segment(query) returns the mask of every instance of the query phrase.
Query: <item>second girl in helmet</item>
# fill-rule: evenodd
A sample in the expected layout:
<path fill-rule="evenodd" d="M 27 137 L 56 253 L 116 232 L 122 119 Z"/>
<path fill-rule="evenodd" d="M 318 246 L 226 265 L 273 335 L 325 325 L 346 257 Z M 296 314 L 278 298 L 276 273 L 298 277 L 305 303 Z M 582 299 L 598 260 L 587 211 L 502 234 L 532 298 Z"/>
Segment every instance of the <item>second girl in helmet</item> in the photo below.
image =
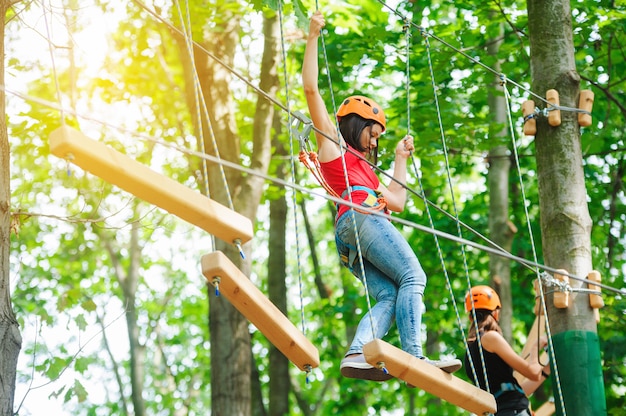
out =
<path fill-rule="evenodd" d="M 531 348 L 529 357 L 525 360 L 516 353 L 502 335 L 502 331 L 499 325 L 500 310 L 502 306 L 498 294 L 490 286 L 473 286 L 465 298 L 465 308 L 470 318 L 470 329 L 468 335 L 468 347 L 470 354 L 465 356 L 465 369 L 469 379 L 474 380 L 473 367 L 475 371 L 479 386 L 484 390 L 490 391 L 495 397 L 497 405 L 497 411 L 496 416 L 530 416 L 529 403 L 527 396 L 534 392 L 547 376 L 550 366 L 543 366 L 539 363 L 538 350 L 545 346 L 545 340 L 535 340 L 535 345 Z M 520 384 L 514 375 L 514 370 L 518 372 L 527 378 Z M 482 346 L 485 367 L 483 372 L 480 347 Z M 484 380 L 486 374 L 488 383 Z"/>

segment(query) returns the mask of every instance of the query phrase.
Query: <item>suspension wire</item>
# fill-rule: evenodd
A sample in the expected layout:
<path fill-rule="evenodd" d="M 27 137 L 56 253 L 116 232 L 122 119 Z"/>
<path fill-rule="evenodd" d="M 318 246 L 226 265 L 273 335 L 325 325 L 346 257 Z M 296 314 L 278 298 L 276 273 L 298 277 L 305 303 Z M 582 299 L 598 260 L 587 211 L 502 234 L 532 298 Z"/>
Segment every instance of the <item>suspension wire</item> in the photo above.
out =
<path fill-rule="evenodd" d="M 193 71 L 194 83 L 194 99 L 196 114 L 199 126 L 198 132 L 201 152 L 206 153 L 206 150 L 204 140 L 204 132 L 202 126 L 202 118 L 200 101 L 201 99 L 201 90 L 197 74 L 195 63 L 195 58 L 193 52 L 193 45 L 191 41 L 193 37 L 191 22 L 190 17 L 188 0 L 185 0 L 186 16 L 186 21 L 183 19 L 180 2 L 176 0 L 176 4 L 181 26 L 184 32 L 184 37 L 185 43 Z M 207 162 L 203 161 L 202 166 L 203 172 L 204 194 L 210 197 L 210 192 L 208 180 L 208 173 Z"/>
<path fill-rule="evenodd" d="M 192 71 L 194 79 L 194 85 L 196 102 L 199 100 L 202 107 L 204 117 L 206 121 L 215 154 L 218 159 L 221 159 L 210 115 L 203 95 L 199 78 L 195 64 L 193 49 L 195 43 L 192 38 L 191 27 L 189 13 L 189 7 L 187 3 L 187 16 L 189 23 L 188 32 L 177 29 L 178 33 L 184 35 L 192 66 Z M 231 210 L 235 210 L 229 187 L 223 167 L 220 166 L 220 174 L 226 193 L 228 205 Z M 200 135 L 203 151 L 207 151 L 204 147 L 203 127 L 202 118 L 198 117 Z M 181 19 L 182 26 L 185 27 L 183 20 L 179 2 L 176 1 Z M 205 177 L 208 183 L 208 173 Z M 243 256 L 243 251 L 240 250 L 240 254 Z"/>
<path fill-rule="evenodd" d="M 303 287 L 300 240 L 299 235 L 299 228 L 297 198 L 296 190 L 291 189 L 293 209 L 294 222 L 296 242 L 296 251 L 299 289 L 301 328 L 302 333 L 306 336 L 306 323 L 304 310 Z M 287 105 L 289 108 L 290 98 L 290 93 L 289 80 L 287 70 L 287 59 L 283 26 L 283 0 L 278 0 L 278 12 L 280 27 L 281 50 L 283 63 L 283 74 L 285 85 L 285 93 Z M 296 170 L 294 152 L 293 135 L 292 128 L 288 129 L 289 139 L 291 179 L 296 184 Z M 289 126 L 292 122 L 290 112 L 288 112 Z M 311 369 L 307 369 L 307 375 L 306 380 L 308 384 L 308 374 Z"/>
<path fill-rule="evenodd" d="M 513 149 L 522 198 L 524 202 L 524 209 L 534 261 L 538 262 L 538 257 L 528 209 L 526 202 L 527 201 L 517 148 L 516 136 L 511 114 L 511 97 L 506 82 L 506 77 L 502 76 L 501 80 L 506 101 L 507 113 Z M 538 319 L 538 326 L 540 323 L 540 316 L 542 310 L 545 317 L 545 326 L 548 343 L 548 347 L 550 351 L 550 355 L 554 363 L 553 367 L 559 400 L 565 416 L 566 414 L 563 394 L 554 349 L 544 293 L 543 290 L 542 278 L 537 268 L 538 295 L 540 299 L 540 309 Z M 537 330 L 538 342 L 541 335 L 541 331 Z"/>
<path fill-rule="evenodd" d="M 352 153 L 365 160 L 360 154 L 349 148 L 342 138 L 337 117 L 337 110 L 335 102 L 334 91 L 332 85 L 331 74 L 323 32 L 321 29 L 320 36 L 325 66 L 328 82 L 328 86 L 331 96 L 331 100 L 333 107 L 333 113 L 337 134 L 337 140 L 330 138 L 325 133 L 324 136 L 339 145 L 340 152 L 345 183 L 348 196 L 348 201 L 353 204 L 351 188 L 349 181 L 348 172 L 344 150 Z M 348 214 L 352 216 L 352 220 L 355 239 L 355 245 L 361 273 L 360 279 L 363 283 L 369 318 L 372 334 L 372 338 L 376 339 L 376 325 L 373 319 L 372 308 L 363 257 L 355 210 L 352 206 Z M 316 0 L 316 11 L 319 11 L 319 2 Z M 348 264 L 350 270 L 352 270 L 352 264 Z M 318 129 L 314 130 L 321 133 Z M 387 371 L 384 367 L 382 370 Z"/>
<path fill-rule="evenodd" d="M 446 174 L 449 187 L 452 204 L 456 221 L 457 234 L 461 239 L 463 237 L 459 222 L 459 217 L 450 170 L 450 167 L 447 148 L 447 142 L 441 114 L 441 110 L 438 98 L 437 89 L 432 61 L 430 49 L 430 43 L 428 37 L 424 36 L 426 48 L 434 100 L 437 115 L 438 125 L 441 136 L 441 140 L 446 169 Z M 450 281 L 447 279 L 447 284 L 453 304 L 458 325 L 462 332 L 466 350 L 470 359 L 470 364 L 476 385 L 478 383 L 478 379 L 465 334 L 464 335 L 463 326 Z M 487 391 L 491 392 L 480 338 L 477 334 L 477 339 L 484 378 Z M 469 274 L 469 268 L 466 255 L 465 246 L 461 245 L 461 252 L 468 291 L 471 290 L 471 280 Z M 477 323 L 475 309 L 472 308 L 474 322 Z"/>
<path fill-rule="evenodd" d="M 411 131 L 411 114 L 410 110 L 411 106 L 410 97 L 410 53 L 411 39 L 410 22 L 405 18 L 403 26 L 403 31 L 405 35 L 405 40 L 406 72 L 406 84 L 405 93 L 406 97 L 407 117 L 407 135 L 410 135 Z"/>
<path fill-rule="evenodd" d="M 202 122 L 201 103 L 207 120 L 213 141 L 215 143 L 212 126 L 208 116 L 208 110 L 205 105 L 196 68 L 192 41 L 193 37 L 188 0 L 185 0 L 186 16 L 186 20 L 183 15 L 180 5 L 180 1 L 176 0 L 175 2 L 183 31 L 185 43 L 191 64 L 194 82 L 194 100 L 196 113 L 196 117 L 198 121 L 198 130 L 200 150 L 202 153 L 206 153 L 203 124 Z M 204 194 L 208 197 L 211 198 L 208 176 L 208 162 L 205 160 L 201 160 L 204 190 Z M 232 210 L 232 201 L 230 197 L 230 192 L 224 176 L 223 168 L 220 168 L 225 185 L 228 198 Z M 211 250 L 215 250 L 216 245 L 215 236 L 210 234 Z M 216 155 L 220 156 L 215 145 Z M 216 294 L 220 292 L 216 288 Z"/>
<path fill-rule="evenodd" d="M 433 235 L 441 267 L 446 281 L 446 285 L 452 302 L 456 317 L 457 324 L 462 336 L 465 347 L 466 353 L 471 357 L 468 343 L 461 317 L 459 312 L 445 262 L 442 249 L 437 235 Z M 410 120 L 410 77 L 409 73 L 410 63 L 410 43 L 411 35 L 409 22 L 405 21 L 403 28 L 406 40 L 406 85 L 407 107 L 407 126 L 409 126 Z M 411 152 L 411 162 L 414 173 L 419 185 L 420 197 L 424 201 L 425 209 L 431 229 L 435 228 L 433 217 L 430 211 L 421 177 L 421 173 L 418 169 L 413 155 Z M 427 52 L 430 71 L 435 96 L 436 98 L 436 89 L 434 89 L 434 80 L 428 38 L 425 38 Z M 486 371 L 486 367 L 483 356 L 482 348 L 479 349 L 484 375 L 487 385 L 488 392 L 489 386 Z M 474 376 L 474 380 L 478 380 L 473 360 L 469 360 L 471 369 Z M 410 134 L 410 128 L 407 127 L 407 134 Z"/>
<path fill-rule="evenodd" d="M 433 33 L 432 32 L 428 33 L 426 29 L 411 22 L 414 27 L 420 31 L 425 33 L 445 46 L 466 58 L 471 62 L 480 66 L 498 77 L 502 74 L 463 51 L 447 42 Z M 586 110 L 564 106 L 556 105 L 550 102 L 545 98 L 535 93 L 531 90 L 511 80 L 509 80 L 511 84 L 525 91 L 534 97 L 546 104 L 546 108 L 548 111 L 553 110 L 559 110 L 572 112 L 576 113 L 591 114 L 591 112 Z M 402 20 L 406 19 L 403 14 L 391 7 L 382 0 L 377 0 L 382 6 L 388 9 Z"/>

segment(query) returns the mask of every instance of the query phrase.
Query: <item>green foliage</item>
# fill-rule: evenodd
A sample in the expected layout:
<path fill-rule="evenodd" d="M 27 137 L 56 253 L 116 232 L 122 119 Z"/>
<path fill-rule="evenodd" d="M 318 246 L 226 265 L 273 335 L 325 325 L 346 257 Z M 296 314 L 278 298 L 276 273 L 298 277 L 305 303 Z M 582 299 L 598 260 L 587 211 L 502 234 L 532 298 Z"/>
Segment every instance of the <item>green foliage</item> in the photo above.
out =
<path fill-rule="evenodd" d="M 150 206 L 49 154 L 46 136 L 61 123 L 60 112 L 36 101 L 7 114 L 11 144 L 12 211 L 19 228 L 11 243 L 12 301 L 21 327 L 40 334 L 63 330 L 68 339 L 25 339 L 19 385 L 28 387 L 32 374 L 52 384 L 51 397 L 62 401 L 67 414 L 125 414 L 123 400 L 130 397 L 128 333 L 112 334 L 105 329 L 127 310 L 123 279 L 133 264 L 130 224 L 139 223 L 139 277 L 134 306 L 137 312 L 139 346 L 145 353 L 146 406 L 148 414 L 170 414 L 183 407 L 188 414 L 205 414 L 211 403 L 207 289 L 197 268 L 198 256 L 211 247 L 207 238 Z M 514 146 L 492 136 L 507 126 L 493 124 L 486 97 L 499 77 L 476 62 L 491 66 L 499 59 L 502 74 L 522 86 L 530 85 L 527 22 L 523 2 L 451 2 L 418 0 L 398 5 L 397 12 L 411 19 L 408 61 L 403 20 L 378 2 L 354 1 L 322 4 L 327 21 L 324 37 L 330 75 L 321 61 L 320 88 L 330 110 L 347 94 L 370 94 L 385 106 L 390 125 L 380 144 L 380 169 L 388 169 L 395 143 L 408 132 L 416 137 L 415 165 L 409 167 L 410 203 L 401 218 L 429 228 L 430 223 L 421 192 L 439 209 L 428 206 L 435 229 L 457 236 L 455 215 L 480 235 L 488 230 L 485 152 L 496 145 Z M 135 119 L 119 121 L 121 132 L 66 113 L 66 123 L 83 128 L 114 147 L 188 185 L 199 188 L 191 174 L 201 162 L 142 139 L 142 134 L 194 149 L 192 115 L 186 102 L 184 73 L 180 62 L 185 56 L 167 29 L 129 1 L 110 40 L 112 49 L 103 57 L 97 75 L 73 81 L 67 61 L 59 58 L 55 74 L 46 59 L 23 59 L 10 48 L 17 30 L 9 34 L 7 65 L 15 74 L 37 71 L 42 76 L 28 85 L 28 95 L 52 102 L 57 100 L 56 75 L 63 100 L 79 85 L 76 108 L 97 118 L 127 113 Z M 322 300 L 314 283 L 311 254 L 301 232 L 288 257 L 288 317 L 300 328 L 302 302 L 307 338 L 320 349 L 321 363 L 310 375 L 310 383 L 293 367 L 290 375 L 302 386 L 301 399 L 319 414 L 361 415 L 400 412 L 418 414 L 464 414 L 459 410 L 397 380 L 382 384 L 342 379 L 337 368 L 350 340 L 349 334 L 368 307 L 360 283 L 338 264 L 333 239 L 333 215 L 322 200 L 298 193 L 308 204 L 324 283 L 332 296 Z M 608 2 L 574 2 L 576 66 L 582 78 L 581 87 L 595 91 L 593 126 L 583 129 L 582 142 L 592 229 L 593 262 L 609 286 L 624 287 L 623 224 L 626 220 L 624 193 L 624 62 L 624 6 L 608 7 Z M 435 355 L 464 355 L 461 333 L 466 323 L 461 304 L 469 279 L 474 283 L 488 281 L 488 255 L 468 247 L 464 257 L 459 244 L 440 237 L 437 248 L 433 235 L 410 227 L 399 226 L 416 252 L 429 279 L 425 297 L 426 348 Z M 522 136 L 520 103 L 529 95 L 509 82 L 521 182 L 516 169 L 511 176 L 511 220 L 518 228 L 512 254 L 542 262 L 533 141 Z M 622 296 L 606 293 L 599 327 L 608 408 L 617 412 L 623 405 L 624 361 L 623 317 L 626 305 Z M 194 39 L 209 41 L 227 12 L 245 14 L 243 32 L 251 45 L 262 36 L 256 23 L 262 11 L 277 10 L 279 2 L 189 2 Z M 512 267 L 516 335 L 524 334 L 534 318 L 532 280 L 536 277 L 524 266 L 514 263 Z M 299 74 L 304 44 L 300 39 L 285 43 L 288 73 L 278 97 L 283 103 L 288 93 L 295 109 L 305 109 Z M 243 138 L 241 159 L 249 161 L 256 94 L 235 80 L 238 130 Z M 265 282 L 267 231 L 261 217 L 255 227 L 254 271 L 262 288 Z M 284 3 L 285 26 L 307 30 L 314 2 Z M 256 83 L 259 51 L 242 47 L 236 69 Z M 262 381 L 267 379 L 269 342 L 257 332 L 253 334 L 253 350 Z M 298 183 L 321 192 L 319 186 L 296 161 Z M 499 56 L 489 56 L 486 42 L 503 29 Z M 287 150 L 290 145 L 286 114 L 280 114 L 282 129 L 276 133 Z M 265 202 L 284 192 L 268 182 L 264 196 Z M 160 11 L 180 28 L 181 17 L 174 8 Z M 481 236 L 463 227 L 461 237 L 483 244 Z M 109 16 L 120 5 L 116 2 L 101 2 L 102 12 Z M 107 397 L 100 403 L 89 393 L 106 385 Z M 398 335 L 394 328 L 385 339 L 399 346 Z M 304 414 L 292 394 L 292 414 Z M 105 343 L 123 345 L 109 353 Z M 275 160 L 268 174 L 276 174 Z M 296 233 L 291 222 L 289 239 Z"/>

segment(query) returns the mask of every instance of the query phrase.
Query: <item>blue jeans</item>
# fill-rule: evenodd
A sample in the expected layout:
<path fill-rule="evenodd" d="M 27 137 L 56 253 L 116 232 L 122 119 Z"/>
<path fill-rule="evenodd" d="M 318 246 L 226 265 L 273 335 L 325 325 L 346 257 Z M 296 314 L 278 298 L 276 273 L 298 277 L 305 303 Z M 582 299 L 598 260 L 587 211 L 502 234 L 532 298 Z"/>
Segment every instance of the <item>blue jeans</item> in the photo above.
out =
<path fill-rule="evenodd" d="M 354 221 L 356 221 L 367 287 L 370 296 L 375 300 L 375 304 L 361 320 L 357 328 L 356 334 L 346 355 L 362 353 L 363 346 L 375 338 L 380 339 L 388 332 L 395 318 L 397 322 L 402 349 L 408 353 L 417 357 L 422 358 L 421 332 L 422 300 L 427 278 L 414 252 L 405 239 L 389 220 L 377 215 L 365 214 L 350 210 L 341 216 L 336 225 L 336 245 L 342 264 L 350 269 L 355 276 L 363 282 L 363 276 L 357 250 Z M 374 328 L 372 331 L 372 319 Z"/>

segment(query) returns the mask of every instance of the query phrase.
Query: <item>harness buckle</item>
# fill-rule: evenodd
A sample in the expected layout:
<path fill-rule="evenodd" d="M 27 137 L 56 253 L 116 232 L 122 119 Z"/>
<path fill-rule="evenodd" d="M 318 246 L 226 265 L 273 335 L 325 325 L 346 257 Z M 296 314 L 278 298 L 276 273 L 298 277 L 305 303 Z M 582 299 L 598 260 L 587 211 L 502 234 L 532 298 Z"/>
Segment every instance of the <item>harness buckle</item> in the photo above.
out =
<path fill-rule="evenodd" d="M 310 132 L 313 126 L 312 121 L 299 111 L 295 111 L 293 114 L 292 125 L 291 123 L 290 129 L 293 135 L 295 135 L 298 139 L 300 147 L 300 151 L 306 151 L 309 143 L 309 138 Z"/>

